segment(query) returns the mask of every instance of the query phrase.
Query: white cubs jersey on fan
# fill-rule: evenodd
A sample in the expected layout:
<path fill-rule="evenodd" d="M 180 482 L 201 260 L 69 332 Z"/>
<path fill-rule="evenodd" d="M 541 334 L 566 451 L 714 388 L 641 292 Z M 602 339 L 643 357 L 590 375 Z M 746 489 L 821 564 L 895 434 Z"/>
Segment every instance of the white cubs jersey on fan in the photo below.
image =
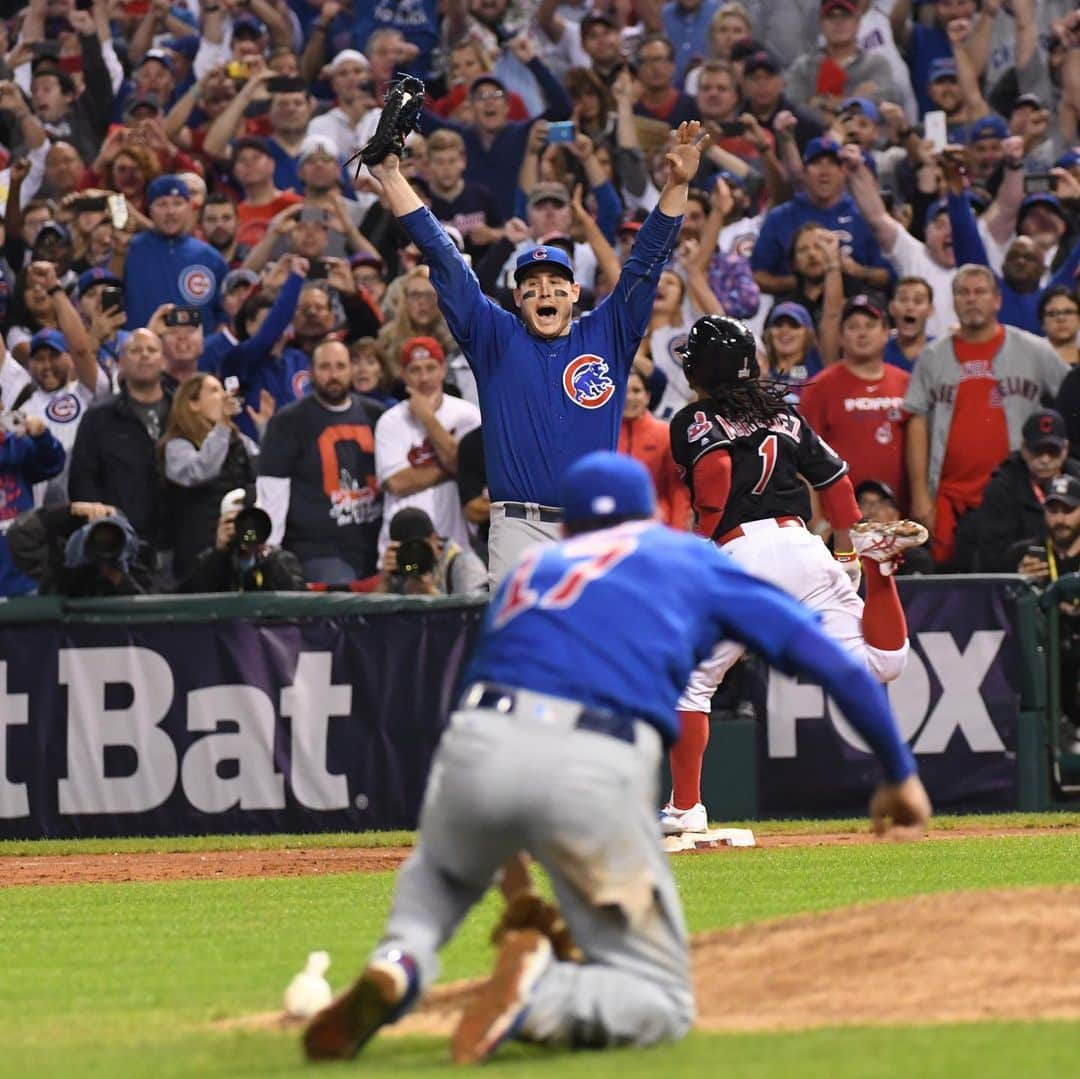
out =
<path fill-rule="evenodd" d="M 108 377 L 99 368 L 97 386 L 94 392 L 77 379 L 51 392 L 36 388 L 17 408 L 26 416 L 39 416 L 43 418 L 49 431 L 65 449 L 65 462 L 62 472 L 49 480 L 34 485 L 35 507 L 68 502 L 68 479 L 71 455 L 78 427 L 87 410 L 93 403 L 107 399 L 112 393 Z M 32 381 L 30 374 L 8 353 L 0 367 L 0 399 L 5 410 L 10 410 Z"/>

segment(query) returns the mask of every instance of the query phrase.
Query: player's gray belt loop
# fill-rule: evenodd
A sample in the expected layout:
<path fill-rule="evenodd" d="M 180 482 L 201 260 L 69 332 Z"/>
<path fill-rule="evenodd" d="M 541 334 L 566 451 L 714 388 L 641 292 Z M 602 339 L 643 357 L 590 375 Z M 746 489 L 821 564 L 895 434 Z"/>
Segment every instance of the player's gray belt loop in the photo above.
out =
<path fill-rule="evenodd" d="M 462 711 L 492 711 L 509 717 L 562 727 L 569 727 L 605 734 L 630 743 L 636 742 L 635 717 L 622 716 L 604 709 L 593 708 L 571 701 L 536 692 L 493 683 L 473 683 L 462 695 L 459 706 Z"/>
<path fill-rule="evenodd" d="M 538 521 L 547 524 L 557 524 L 563 521 L 562 509 L 533 503 L 509 502 L 503 502 L 503 508 L 504 516 L 513 519 Z"/>

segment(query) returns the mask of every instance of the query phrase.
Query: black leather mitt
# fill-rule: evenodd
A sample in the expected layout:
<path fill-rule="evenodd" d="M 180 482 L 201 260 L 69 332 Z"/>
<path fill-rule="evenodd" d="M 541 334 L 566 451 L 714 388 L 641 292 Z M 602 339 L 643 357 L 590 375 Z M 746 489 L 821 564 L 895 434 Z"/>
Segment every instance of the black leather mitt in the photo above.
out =
<path fill-rule="evenodd" d="M 372 166 L 381 162 L 389 155 L 402 155 L 406 136 L 417 126 L 423 106 L 425 90 L 424 83 L 418 78 L 408 75 L 399 75 L 398 80 L 392 84 L 387 92 L 379 122 L 374 134 L 359 152 L 349 159 L 346 164 L 358 159 L 357 173 L 362 165 Z"/>

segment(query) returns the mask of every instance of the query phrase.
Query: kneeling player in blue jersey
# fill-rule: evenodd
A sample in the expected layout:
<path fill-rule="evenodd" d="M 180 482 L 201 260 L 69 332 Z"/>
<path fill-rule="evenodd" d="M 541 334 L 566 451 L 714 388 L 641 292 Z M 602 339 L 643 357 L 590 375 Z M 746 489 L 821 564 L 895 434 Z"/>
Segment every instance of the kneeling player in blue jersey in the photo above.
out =
<path fill-rule="evenodd" d="M 876 830 L 921 834 L 931 810 L 911 753 L 899 735 L 884 690 L 858 661 L 821 633 L 815 614 L 739 568 L 713 545 L 655 522 L 655 495 L 646 469 L 632 458 L 598 450 L 568 468 L 561 491 L 567 540 L 527 554 L 497 592 L 467 676 L 467 686 L 435 756 L 422 811 L 418 845 L 401 873 L 384 937 L 359 980 L 312 1020 L 303 1041 L 311 1059 L 350 1058 L 384 1025 L 404 1015 L 438 974 L 437 953 L 516 851 L 527 849 L 547 870 L 566 921 L 585 961 L 555 961 L 549 937 L 536 928 L 505 932 L 493 975 L 467 1008 L 451 1042 L 455 1062 L 485 1061 L 508 1036 L 546 1044 L 591 1047 L 651 1044 L 683 1038 L 695 1018 L 687 935 L 677 892 L 662 848 L 655 811 L 660 754 L 676 738 L 675 703 L 692 670 L 720 638 L 733 637 L 758 651 L 781 670 L 818 679 L 880 759 L 886 775 L 870 806 Z"/>

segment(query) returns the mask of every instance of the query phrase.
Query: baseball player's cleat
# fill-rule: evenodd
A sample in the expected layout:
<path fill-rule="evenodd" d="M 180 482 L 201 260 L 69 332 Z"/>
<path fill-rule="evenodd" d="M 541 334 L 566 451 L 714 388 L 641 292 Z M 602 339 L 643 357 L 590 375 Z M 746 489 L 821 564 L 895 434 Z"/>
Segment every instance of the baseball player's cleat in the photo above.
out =
<path fill-rule="evenodd" d="M 520 1027 L 528 1011 L 530 994 L 551 963 L 553 955 L 551 943 L 545 934 L 535 929 L 507 931 L 503 939 L 492 976 L 480 990 L 474 1002 L 466 1008 L 452 1037 L 451 1046 L 452 1060 L 458 1064 L 481 1063 L 488 1059 L 504 1041 L 513 1036 Z"/>
<path fill-rule="evenodd" d="M 419 980 L 416 964 L 410 957 L 397 952 L 386 957 L 373 960 L 354 984 L 313 1017 L 303 1036 L 303 1045 L 308 1060 L 351 1060 L 382 1026 L 394 1022 L 406 1012 L 418 996 Z"/>
<path fill-rule="evenodd" d="M 916 521 L 900 520 L 895 522 L 885 523 L 861 522 L 852 526 L 850 532 L 854 549 L 859 556 L 879 563 L 880 572 L 885 576 L 891 575 L 898 566 L 897 559 L 904 550 L 924 544 L 929 536 L 927 529 Z"/>
<path fill-rule="evenodd" d="M 708 831 L 708 817 L 706 808 L 700 801 L 688 809 L 680 810 L 669 803 L 660 813 L 660 822 L 662 835 L 678 835 L 685 832 L 704 833 Z"/>

